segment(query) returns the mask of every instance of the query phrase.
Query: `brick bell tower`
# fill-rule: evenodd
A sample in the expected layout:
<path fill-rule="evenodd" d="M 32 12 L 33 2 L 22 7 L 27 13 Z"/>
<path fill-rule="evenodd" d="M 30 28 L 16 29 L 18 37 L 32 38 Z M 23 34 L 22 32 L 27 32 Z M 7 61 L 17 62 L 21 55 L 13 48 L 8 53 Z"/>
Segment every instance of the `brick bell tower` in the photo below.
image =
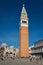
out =
<path fill-rule="evenodd" d="M 19 57 L 29 57 L 29 53 L 28 40 L 28 20 L 27 13 L 25 9 L 24 4 L 23 6 L 20 19 L 20 38 L 19 51 Z"/>

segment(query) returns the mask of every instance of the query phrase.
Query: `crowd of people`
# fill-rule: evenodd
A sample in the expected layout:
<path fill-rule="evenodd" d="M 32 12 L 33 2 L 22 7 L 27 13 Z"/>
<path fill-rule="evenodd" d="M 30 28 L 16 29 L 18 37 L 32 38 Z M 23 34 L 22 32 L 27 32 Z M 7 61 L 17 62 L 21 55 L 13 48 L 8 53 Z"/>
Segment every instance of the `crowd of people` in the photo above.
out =
<path fill-rule="evenodd" d="M 40 57 L 35 56 L 31 56 L 29 57 L 30 61 L 35 62 L 39 62 L 43 59 Z"/>

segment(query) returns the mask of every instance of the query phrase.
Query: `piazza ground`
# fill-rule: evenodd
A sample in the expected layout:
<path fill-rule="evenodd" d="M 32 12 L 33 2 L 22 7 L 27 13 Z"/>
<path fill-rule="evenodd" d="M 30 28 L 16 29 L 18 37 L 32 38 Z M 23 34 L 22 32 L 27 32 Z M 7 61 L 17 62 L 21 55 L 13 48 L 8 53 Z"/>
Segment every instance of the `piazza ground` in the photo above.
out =
<path fill-rule="evenodd" d="M 16 60 L 10 59 L 5 59 L 2 61 L 1 59 L 0 61 L 0 65 L 43 65 L 43 60 L 39 61 L 40 62 L 31 61 L 27 58 L 20 58 L 18 59 L 14 59 Z"/>

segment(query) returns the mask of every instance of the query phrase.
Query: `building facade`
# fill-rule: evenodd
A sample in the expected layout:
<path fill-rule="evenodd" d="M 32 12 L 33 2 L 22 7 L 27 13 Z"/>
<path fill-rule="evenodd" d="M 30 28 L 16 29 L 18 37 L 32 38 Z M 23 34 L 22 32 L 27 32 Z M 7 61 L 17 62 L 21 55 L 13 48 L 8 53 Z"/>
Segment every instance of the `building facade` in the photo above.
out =
<path fill-rule="evenodd" d="M 2 43 L 1 47 L 0 45 L 0 57 L 2 53 L 3 57 L 12 57 L 12 58 L 16 57 L 16 48 L 15 50 L 14 46 L 7 47 L 9 46 L 5 43 Z"/>
<path fill-rule="evenodd" d="M 31 47 L 31 55 L 35 56 L 34 55 L 37 57 L 43 58 L 43 39 L 41 40 L 40 40 L 34 43 L 34 47 Z"/>

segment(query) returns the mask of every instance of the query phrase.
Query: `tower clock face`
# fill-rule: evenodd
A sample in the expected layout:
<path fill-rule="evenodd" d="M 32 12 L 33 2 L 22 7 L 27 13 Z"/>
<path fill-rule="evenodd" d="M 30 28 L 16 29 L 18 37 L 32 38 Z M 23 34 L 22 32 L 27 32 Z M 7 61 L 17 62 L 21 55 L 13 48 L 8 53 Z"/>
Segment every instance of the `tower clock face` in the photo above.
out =
<path fill-rule="evenodd" d="M 21 22 L 26 24 L 27 22 L 28 21 L 23 21 Z"/>

